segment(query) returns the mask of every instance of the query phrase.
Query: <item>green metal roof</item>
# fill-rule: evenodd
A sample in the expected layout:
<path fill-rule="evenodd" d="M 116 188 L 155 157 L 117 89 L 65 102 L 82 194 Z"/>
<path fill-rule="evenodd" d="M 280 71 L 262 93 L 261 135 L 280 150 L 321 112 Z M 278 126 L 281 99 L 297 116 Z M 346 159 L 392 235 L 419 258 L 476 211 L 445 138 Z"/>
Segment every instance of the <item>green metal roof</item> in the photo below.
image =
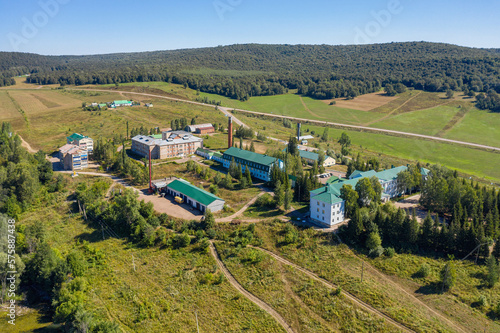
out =
<path fill-rule="evenodd" d="M 421 170 L 421 175 L 424 176 L 428 176 L 430 172 L 430 170 L 422 167 Z"/>
<path fill-rule="evenodd" d="M 212 203 L 217 200 L 224 200 L 210 193 L 195 186 L 184 180 L 175 180 L 169 184 L 168 187 L 169 188 L 176 191 L 181 193 L 206 206 L 210 205 Z"/>
<path fill-rule="evenodd" d="M 327 180 L 326 184 L 334 183 L 340 181 L 340 178 L 336 176 L 332 176 Z"/>
<path fill-rule="evenodd" d="M 213 156 L 216 157 L 222 158 L 223 154 L 219 152 L 215 152 L 214 151 Z"/>
<path fill-rule="evenodd" d="M 116 106 L 116 104 L 132 104 L 132 102 L 127 100 L 116 100 L 113 102 Z"/>
<path fill-rule="evenodd" d="M 107 105 L 108 104 L 102 103 L 97 105 L 100 107 L 106 107 Z"/>
<path fill-rule="evenodd" d="M 400 166 L 398 167 L 397 167 L 381 171 L 376 173 L 375 176 L 381 180 L 383 180 L 388 181 L 397 179 L 397 176 L 399 173 L 408 169 L 406 166 Z"/>
<path fill-rule="evenodd" d="M 196 150 L 209 155 L 214 155 L 215 153 L 207 149 L 199 148 Z"/>
<path fill-rule="evenodd" d="M 151 137 L 155 139 L 162 139 L 162 134 L 152 134 L 154 135 L 149 135 L 149 137 Z"/>
<path fill-rule="evenodd" d="M 258 164 L 268 166 L 270 166 L 278 160 L 275 158 L 270 156 L 264 155 L 249 151 L 233 147 L 231 147 L 223 153 L 231 158 L 234 157 L 235 159 L 237 158 Z"/>
<path fill-rule="evenodd" d="M 77 133 L 74 133 L 70 136 L 66 138 L 71 141 L 76 141 L 81 140 L 87 138 L 87 137 Z"/>
<path fill-rule="evenodd" d="M 343 201 L 343 199 L 342 199 L 337 195 L 335 190 L 329 186 L 327 186 L 323 188 L 323 192 L 315 196 L 314 195 L 314 199 L 325 203 L 332 204 L 338 203 Z"/>
<path fill-rule="evenodd" d="M 319 154 L 312 152 L 303 150 L 299 150 L 300 157 L 306 159 L 316 161 L 318 161 L 319 157 Z"/>

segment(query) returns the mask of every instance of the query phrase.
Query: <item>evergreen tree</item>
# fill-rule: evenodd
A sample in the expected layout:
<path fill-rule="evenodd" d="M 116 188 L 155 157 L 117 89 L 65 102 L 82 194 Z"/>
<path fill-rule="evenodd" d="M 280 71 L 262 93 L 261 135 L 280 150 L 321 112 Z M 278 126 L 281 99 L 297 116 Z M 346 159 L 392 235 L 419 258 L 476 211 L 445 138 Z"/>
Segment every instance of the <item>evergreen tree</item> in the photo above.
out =
<path fill-rule="evenodd" d="M 255 151 L 254 141 L 252 140 L 251 142 L 250 149 L 248 149 L 252 152 L 256 152 Z"/>
<path fill-rule="evenodd" d="M 443 291 L 447 291 L 449 290 L 455 285 L 457 276 L 456 269 L 454 264 L 452 260 L 450 260 L 446 264 L 441 271 L 441 279 L 442 289 Z"/>
<path fill-rule="evenodd" d="M 486 262 L 487 267 L 488 271 L 486 279 L 486 283 L 489 288 L 493 288 L 498 281 L 499 279 L 499 267 L 497 261 L 497 259 L 492 255 L 490 256 L 489 256 Z"/>
<path fill-rule="evenodd" d="M 242 169 L 241 163 L 240 165 L 239 163 L 238 165 L 235 177 L 237 180 L 241 180 L 243 176 Z"/>
<path fill-rule="evenodd" d="M 247 183 L 248 186 L 252 186 L 253 184 L 250 170 L 249 166 L 246 166 L 245 169 L 245 176 Z"/>
<path fill-rule="evenodd" d="M 430 250 L 433 244 L 433 221 L 431 215 L 429 210 L 423 222 L 422 228 L 422 232 L 420 236 L 420 243 L 426 248 Z"/>
<path fill-rule="evenodd" d="M 278 180 L 275 185 L 274 194 L 274 198 L 275 206 L 278 210 L 279 209 L 283 206 L 284 202 L 284 193 L 282 184 L 280 180 Z"/>
<path fill-rule="evenodd" d="M 288 185 L 285 191 L 284 198 L 284 207 L 285 211 L 288 211 L 291 207 L 292 196 L 293 196 L 291 189 Z"/>
<path fill-rule="evenodd" d="M 211 209 L 207 209 L 205 212 L 204 219 L 202 225 L 203 229 L 206 230 L 213 229 L 215 226 L 215 218 L 213 214 L 210 210 Z"/>

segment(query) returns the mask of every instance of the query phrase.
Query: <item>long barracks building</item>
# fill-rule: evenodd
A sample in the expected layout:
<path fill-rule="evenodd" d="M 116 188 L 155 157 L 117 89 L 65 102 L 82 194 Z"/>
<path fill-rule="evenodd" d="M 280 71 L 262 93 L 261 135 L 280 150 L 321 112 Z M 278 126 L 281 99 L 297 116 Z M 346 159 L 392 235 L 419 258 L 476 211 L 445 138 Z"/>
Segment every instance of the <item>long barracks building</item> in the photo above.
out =
<path fill-rule="evenodd" d="M 228 169 L 233 158 L 237 164 L 241 164 L 243 173 L 245 171 L 247 166 L 248 167 L 253 178 L 254 177 L 266 181 L 270 181 L 270 173 L 272 165 L 277 164 L 279 168 L 283 168 L 283 162 L 280 160 L 270 156 L 264 155 L 249 151 L 233 147 L 232 147 L 225 151 L 222 157 L 223 162 L 223 166 Z"/>

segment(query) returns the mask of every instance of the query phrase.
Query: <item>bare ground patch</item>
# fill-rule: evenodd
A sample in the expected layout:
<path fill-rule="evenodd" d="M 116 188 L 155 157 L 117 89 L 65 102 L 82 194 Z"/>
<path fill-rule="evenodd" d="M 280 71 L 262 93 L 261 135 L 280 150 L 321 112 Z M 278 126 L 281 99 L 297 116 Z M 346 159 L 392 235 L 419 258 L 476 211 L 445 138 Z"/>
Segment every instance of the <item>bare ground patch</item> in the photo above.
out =
<path fill-rule="evenodd" d="M 324 100 L 323 103 L 329 104 L 333 101 L 337 102 L 335 105 L 339 107 L 352 109 L 364 111 L 370 111 L 374 109 L 382 106 L 400 97 L 398 96 L 386 96 L 384 93 L 378 92 L 369 94 L 362 95 L 357 97 L 352 100 L 347 100 L 343 98 L 339 98 L 331 100 Z"/>

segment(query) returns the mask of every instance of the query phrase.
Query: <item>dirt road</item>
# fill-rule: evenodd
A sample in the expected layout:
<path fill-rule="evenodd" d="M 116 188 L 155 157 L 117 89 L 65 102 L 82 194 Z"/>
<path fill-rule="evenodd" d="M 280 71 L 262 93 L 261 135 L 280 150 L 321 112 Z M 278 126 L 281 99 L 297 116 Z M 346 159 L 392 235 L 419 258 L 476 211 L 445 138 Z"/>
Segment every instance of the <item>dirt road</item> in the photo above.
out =
<path fill-rule="evenodd" d="M 369 312 L 383 318 L 390 323 L 403 331 L 408 332 L 416 332 L 405 325 L 397 321 L 366 303 L 359 299 L 355 296 L 343 290 L 343 295 L 357 305 Z M 277 255 L 272 252 L 262 248 L 258 247 L 252 247 L 262 251 L 273 257 L 275 259 L 282 263 L 292 267 L 298 270 L 331 289 L 337 289 L 337 286 L 325 280 L 314 273 L 299 266 Z"/>
<path fill-rule="evenodd" d="M 289 324 L 287 324 L 283 317 L 279 314 L 270 306 L 266 303 L 245 289 L 238 282 L 225 266 L 220 257 L 212 242 L 210 242 L 210 251 L 212 255 L 215 259 L 219 268 L 220 268 L 224 275 L 233 287 L 236 289 L 248 299 L 265 311 L 278 321 L 279 324 L 284 328 L 286 332 L 293 333 L 295 332 L 292 329 Z"/>
<path fill-rule="evenodd" d="M 463 141 L 448 139 L 432 136 L 398 131 L 362 126 L 315 120 L 271 114 L 253 111 L 223 107 L 219 107 L 209 104 L 159 95 L 133 92 L 96 89 L 86 89 L 84 90 L 107 92 L 113 91 L 119 93 L 133 94 L 165 99 L 182 102 L 198 105 L 220 109 L 223 112 L 227 114 L 229 110 L 234 110 L 240 112 L 266 116 L 278 118 L 282 118 L 304 122 L 307 122 L 315 124 L 340 127 L 349 129 L 350 128 L 358 130 L 364 130 L 388 134 L 394 134 L 425 139 L 442 142 L 458 144 L 471 147 L 497 151 L 500 152 L 500 147 L 496 147 L 472 143 Z M 247 126 L 236 118 L 231 114 L 236 124 Z"/>

